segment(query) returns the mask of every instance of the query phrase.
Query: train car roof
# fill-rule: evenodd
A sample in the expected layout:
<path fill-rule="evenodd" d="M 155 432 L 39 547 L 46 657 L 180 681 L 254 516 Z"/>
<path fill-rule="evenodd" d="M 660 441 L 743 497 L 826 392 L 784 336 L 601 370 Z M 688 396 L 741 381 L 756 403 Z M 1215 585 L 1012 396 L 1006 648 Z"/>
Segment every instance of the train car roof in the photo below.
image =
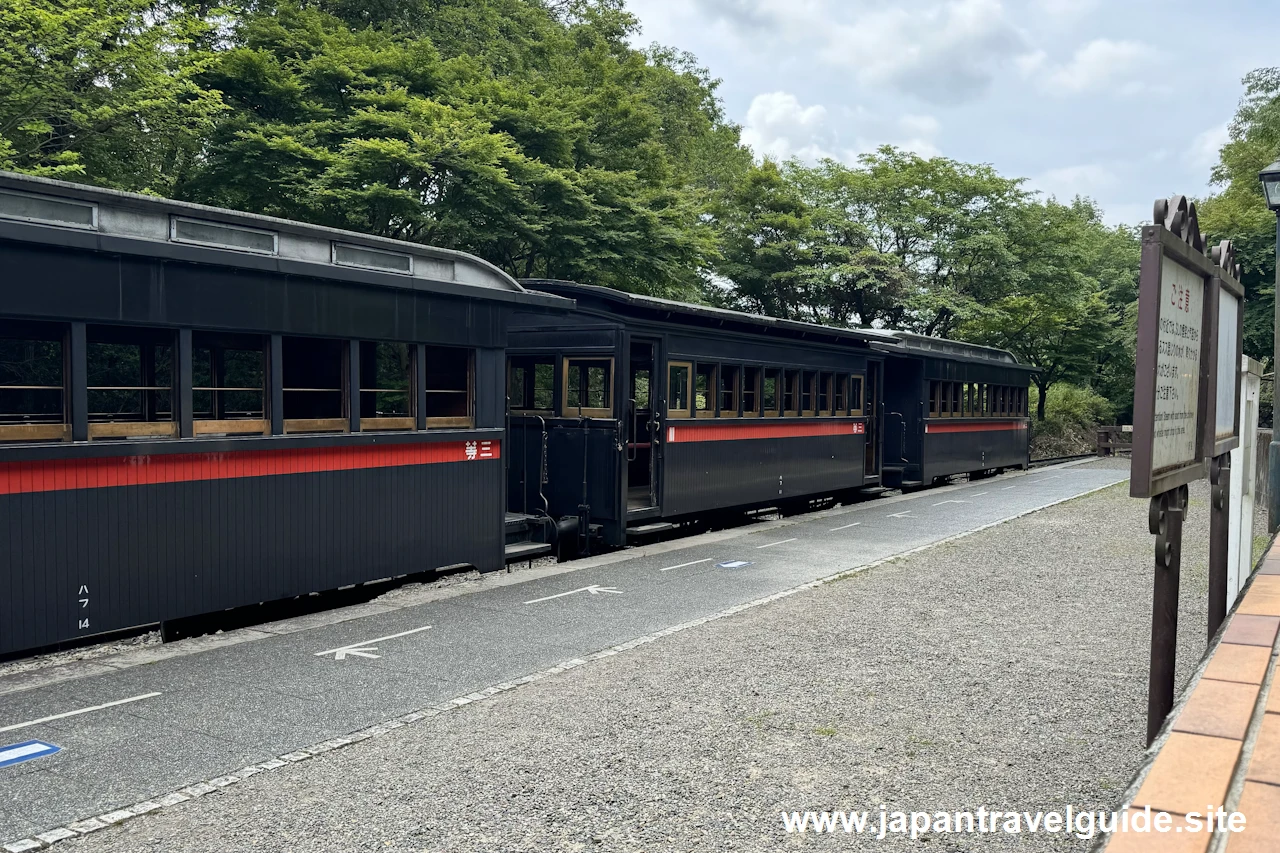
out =
<path fill-rule="evenodd" d="M 255 214 L 27 175 L 0 171 L 0 239 L 248 268 L 450 295 L 564 309 L 572 308 L 572 302 L 544 293 L 530 291 L 495 265 L 464 252 Z"/>
<path fill-rule="evenodd" d="M 914 333 L 894 330 L 888 333 L 897 340 L 898 344 L 892 351 L 924 356 L 929 355 L 975 362 L 994 363 L 1031 372 L 1038 372 L 1038 369 L 1018 362 L 1017 358 L 1009 351 L 997 348 Z"/>
<path fill-rule="evenodd" d="M 521 279 L 521 283 L 528 288 L 574 299 L 580 306 L 597 300 L 603 309 L 612 313 L 640 317 L 663 315 L 681 322 L 710 326 L 736 325 L 759 333 L 772 333 L 794 338 L 825 339 L 856 342 L 863 345 L 875 343 L 896 347 L 898 341 L 892 334 L 872 329 L 852 329 L 781 319 L 773 317 L 631 293 L 610 288 L 559 280 L 537 279 Z"/>

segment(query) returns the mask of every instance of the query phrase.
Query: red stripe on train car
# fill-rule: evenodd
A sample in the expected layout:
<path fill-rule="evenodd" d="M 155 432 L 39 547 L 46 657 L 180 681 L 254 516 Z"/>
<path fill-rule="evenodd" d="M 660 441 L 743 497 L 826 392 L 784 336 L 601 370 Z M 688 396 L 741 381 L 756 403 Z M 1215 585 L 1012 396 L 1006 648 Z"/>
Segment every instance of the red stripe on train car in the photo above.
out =
<path fill-rule="evenodd" d="M 682 443 L 708 441 L 720 441 L 861 434 L 865 434 L 865 423 L 844 421 L 822 421 L 783 423 L 761 423 L 751 420 L 741 420 L 730 423 L 710 422 L 703 424 L 681 424 L 677 426 L 667 426 L 667 443 Z"/>
<path fill-rule="evenodd" d="M 990 423 L 957 421 L 949 422 L 927 422 L 925 428 L 926 433 L 952 433 L 1024 430 L 1028 429 L 1028 421 L 1014 421 Z"/>
<path fill-rule="evenodd" d="M 163 454 L 135 456 L 68 459 L 0 463 L 0 495 L 11 494 L 268 476 L 497 459 L 501 458 L 501 441 L 496 439 L 445 442 L 224 452 Z"/>

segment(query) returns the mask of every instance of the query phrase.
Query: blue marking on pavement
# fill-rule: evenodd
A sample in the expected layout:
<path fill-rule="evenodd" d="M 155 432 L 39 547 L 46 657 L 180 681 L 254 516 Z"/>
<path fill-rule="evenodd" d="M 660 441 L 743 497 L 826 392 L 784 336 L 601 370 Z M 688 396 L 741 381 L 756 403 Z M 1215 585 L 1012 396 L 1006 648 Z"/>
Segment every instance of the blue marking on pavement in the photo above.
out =
<path fill-rule="evenodd" d="M 60 746 L 37 740 L 30 740 L 21 743 L 0 747 L 0 768 L 53 754 L 61 750 Z"/>
<path fill-rule="evenodd" d="M 722 568 L 732 569 L 741 568 L 754 564 L 750 561 L 735 560 L 733 561 L 728 561 L 717 563 L 715 567 Z"/>

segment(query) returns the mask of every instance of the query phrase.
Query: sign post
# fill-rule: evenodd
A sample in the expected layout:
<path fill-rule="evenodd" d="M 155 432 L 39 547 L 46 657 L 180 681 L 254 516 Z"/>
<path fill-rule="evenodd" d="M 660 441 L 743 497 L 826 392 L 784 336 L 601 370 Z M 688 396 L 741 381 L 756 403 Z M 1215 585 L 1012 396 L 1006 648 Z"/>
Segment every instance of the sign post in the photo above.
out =
<path fill-rule="evenodd" d="M 1218 268 L 1205 254 L 1194 204 L 1181 195 L 1155 202 L 1153 224 L 1142 229 L 1131 486 L 1131 496 L 1150 499 L 1149 526 L 1156 539 L 1147 742 L 1152 742 L 1173 706 L 1182 530 L 1188 503 L 1187 484 L 1205 477 L 1205 429 L 1214 429 L 1209 398 L 1211 340 L 1216 337 L 1217 293 Z"/>
<path fill-rule="evenodd" d="M 1214 332 L 1207 344 L 1210 351 L 1209 367 L 1203 399 L 1211 405 L 1205 426 L 1204 453 L 1208 457 L 1211 488 L 1208 611 L 1208 637 L 1213 638 L 1225 619 L 1228 606 L 1228 562 L 1231 534 L 1229 497 L 1231 468 L 1231 451 L 1239 445 L 1240 411 L 1239 402 L 1243 328 L 1243 292 L 1233 246 L 1228 240 L 1212 248 L 1210 256 L 1217 270 L 1206 301 L 1210 314 L 1205 323 Z"/>

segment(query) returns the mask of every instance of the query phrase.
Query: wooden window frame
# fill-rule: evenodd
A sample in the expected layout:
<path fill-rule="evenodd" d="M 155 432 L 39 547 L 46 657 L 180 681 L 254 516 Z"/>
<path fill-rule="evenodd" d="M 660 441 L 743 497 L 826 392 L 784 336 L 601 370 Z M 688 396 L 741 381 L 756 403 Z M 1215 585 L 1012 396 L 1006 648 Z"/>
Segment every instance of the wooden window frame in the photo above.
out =
<path fill-rule="evenodd" d="M 385 417 L 360 417 L 360 431 L 416 431 L 417 415 L 418 386 L 426 383 L 418 361 L 418 347 L 412 343 L 406 343 L 409 353 L 409 369 L 408 386 L 405 390 L 408 402 L 408 414 Z M 356 403 L 363 412 L 363 393 L 398 393 L 398 389 L 365 389 L 362 383 L 360 388 L 356 389 Z M 377 345 L 405 343 L 397 341 L 360 341 L 373 344 L 375 355 Z M 468 364 L 469 375 L 472 370 Z M 470 413 L 470 402 L 467 409 Z"/>
<path fill-rule="evenodd" d="M 779 403 L 782 408 L 782 417 L 800 417 L 802 401 L 801 386 L 803 379 L 803 371 L 799 369 L 783 369 L 783 393 Z M 787 408 L 786 396 L 790 392 L 795 408 Z"/>
<path fill-rule="evenodd" d="M 194 405 L 192 413 L 192 436 L 271 435 L 271 424 L 268 412 L 270 393 L 268 364 L 270 343 L 269 336 L 251 335 L 222 335 L 195 330 L 193 334 L 192 349 L 193 365 L 195 352 L 207 349 L 213 358 L 215 352 L 258 352 L 262 361 L 262 389 L 225 385 L 225 378 L 219 379 L 216 362 L 209 363 L 210 386 L 196 385 L 193 372 L 191 391 L 193 395 L 197 392 L 210 392 L 213 407 L 210 417 L 199 417 Z M 262 417 L 218 417 L 217 395 L 229 391 L 261 392 L 262 396 Z M 256 350 L 251 344 L 257 342 Z"/>
<path fill-rule="evenodd" d="M 609 419 L 613 418 L 613 399 L 615 388 L 615 360 L 613 356 L 601 355 L 574 355 L 562 357 L 561 372 L 562 384 L 560 406 L 562 417 L 579 417 Z M 604 408 L 596 407 L 570 407 L 568 403 L 569 390 L 568 375 L 571 362 L 603 362 L 608 361 L 608 386 L 605 393 L 610 405 Z"/>
<path fill-rule="evenodd" d="M 743 365 L 742 370 L 742 378 L 741 411 L 743 417 L 760 417 L 763 405 L 763 390 L 764 368 L 757 365 Z M 754 371 L 754 386 L 749 392 L 754 394 L 755 404 L 754 409 L 746 409 L 746 399 L 748 392 L 748 383 L 747 379 L 749 371 Z"/>
<path fill-rule="evenodd" d="M 106 333 L 107 340 L 87 340 L 86 349 L 96 344 L 114 344 L 139 347 L 140 369 L 144 374 L 138 379 L 145 382 L 147 369 L 146 348 L 161 346 L 170 346 L 171 376 L 170 385 L 98 386 L 86 385 L 86 392 L 121 390 L 141 392 L 144 396 L 140 401 L 142 409 L 141 416 L 147 417 L 146 394 L 157 391 L 169 391 L 170 420 L 94 420 L 92 411 L 88 412 L 87 437 L 91 440 L 95 438 L 176 438 L 180 436 L 180 420 L 178 395 L 180 391 L 180 379 L 178 375 L 178 329 L 165 328 L 117 326 L 113 324 L 92 324 L 94 329 L 115 329 L 114 333 Z M 111 339 L 112 334 L 118 334 L 126 340 L 122 343 Z M 136 332 L 136 339 L 128 340 L 130 331 Z M 154 364 L 151 369 L 154 378 Z"/>
<path fill-rule="evenodd" d="M 350 410 L 351 400 L 351 390 L 349 386 L 350 371 L 349 366 L 351 341 L 324 337 L 317 338 L 313 336 L 285 336 L 286 340 L 293 337 L 333 341 L 338 340 L 342 345 L 339 369 L 340 373 L 340 387 L 336 389 L 307 389 L 281 387 L 281 396 L 290 392 L 299 393 L 339 393 L 341 401 L 340 416 L 325 418 L 282 418 L 283 434 L 318 433 L 349 433 L 351 426 Z"/>
<path fill-rule="evenodd" d="M 801 373 L 801 394 L 798 403 L 801 407 L 801 417 L 814 417 L 818 415 L 817 408 L 818 396 L 817 391 L 818 371 L 804 369 Z M 804 392 L 807 386 L 809 396 L 809 407 L 804 407 Z"/>
<path fill-rule="evenodd" d="M 852 416 L 862 417 L 865 413 L 865 392 L 866 384 L 865 375 L 860 373 L 850 374 L 848 401 L 849 411 Z M 857 391 L 854 395 L 855 386 Z"/>
<path fill-rule="evenodd" d="M 62 384 L 58 386 L 0 386 L 24 390 L 61 391 L 61 421 L 33 421 L 0 424 L 0 442 L 71 441 L 72 429 L 70 421 L 70 408 L 69 329 L 66 324 L 51 324 L 39 329 L 46 337 L 36 337 L 37 330 L 17 322 L 11 325 L 14 334 L 5 336 L 11 340 L 38 342 L 58 342 L 61 354 L 61 368 Z M 61 336 L 53 336 L 59 332 Z"/>
<path fill-rule="evenodd" d="M 427 377 L 427 368 L 430 364 L 432 349 L 462 350 L 466 352 L 466 360 L 465 371 L 466 379 L 464 392 L 466 416 L 427 416 L 424 411 L 424 429 L 474 429 L 475 420 L 476 349 L 472 347 L 458 347 L 440 344 L 425 344 L 423 355 L 425 362 L 422 366 L 422 379 L 415 378 L 415 394 L 422 393 L 424 407 L 430 394 L 435 393 L 455 393 L 457 389 L 432 389 L 426 387 Z"/>
<path fill-rule="evenodd" d="M 695 362 L 691 377 L 690 404 L 693 418 L 698 419 L 713 418 L 718 416 L 719 362 Z M 706 393 L 710 407 L 705 409 L 699 409 L 697 403 L 699 370 L 710 367 L 710 373 L 708 377 Z"/>
<path fill-rule="evenodd" d="M 761 409 L 763 417 L 777 418 L 782 416 L 784 395 L 785 371 L 781 368 L 767 367 L 762 369 L 761 396 Z M 775 408 L 767 408 L 763 393 L 764 383 L 771 375 L 774 380 L 774 396 Z"/>
<path fill-rule="evenodd" d="M 742 406 L 742 369 L 741 365 L 719 364 L 717 370 L 717 404 L 719 417 L 739 417 Z M 732 374 L 734 387 L 732 390 L 734 406 L 730 409 L 722 408 L 724 387 L 724 381 L 727 373 Z"/>
<path fill-rule="evenodd" d="M 669 361 L 667 363 L 667 387 L 666 411 L 668 419 L 687 419 L 692 418 L 692 409 L 694 400 L 693 363 L 689 361 Z M 671 401 L 673 384 L 672 373 L 676 368 L 682 368 L 687 371 L 688 377 L 686 384 L 686 400 L 687 406 L 683 408 L 672 408 Z"/>
<path fill-rule="evenodd" d="M 819 416 L 830 417 L 835 415 L 834 402 L 834 374 L 827 371 L 822 371 L 817 374 L 814 403 L 815 409 Z M 822 404 L 825 391 L 826 406 Z"/>
<path fill-rule="evenodd" d="M 936 380 L 929 380 L 929 406 L 928 417 L 938 417 L 940 409 L 940 383 Z"/>
<path fill-rule="evenodd" d="M 832 400 L 833 411 L 839 416 L 847 416 L 850 412 L 850 399 L 849 395 L 850 385 L 850 377 L 846 374 L 835 374 L 834 379 L 834 390 Z"/>
<path fill-rule="evenodd" d="M 536 401 L 537 388 L 536 373 L 537 362 L 541 361 L 551 368 L 552 378 L 552 385 L 550 397 L 550 406 L 546 408 L 511 406 L 511 411 L 523 414 L 554 416 L 555 410 L 554 376 L 556 364 L 556 355 L 552 353 L 518 353 L 507 357 L 507 380 L 509 389 L 512 382 L 512 372 L 516 366 L 513 361 L 517 359 L 528 359 L 534 369 L 530 374 L 524 390 L 532 401 Z"/>

